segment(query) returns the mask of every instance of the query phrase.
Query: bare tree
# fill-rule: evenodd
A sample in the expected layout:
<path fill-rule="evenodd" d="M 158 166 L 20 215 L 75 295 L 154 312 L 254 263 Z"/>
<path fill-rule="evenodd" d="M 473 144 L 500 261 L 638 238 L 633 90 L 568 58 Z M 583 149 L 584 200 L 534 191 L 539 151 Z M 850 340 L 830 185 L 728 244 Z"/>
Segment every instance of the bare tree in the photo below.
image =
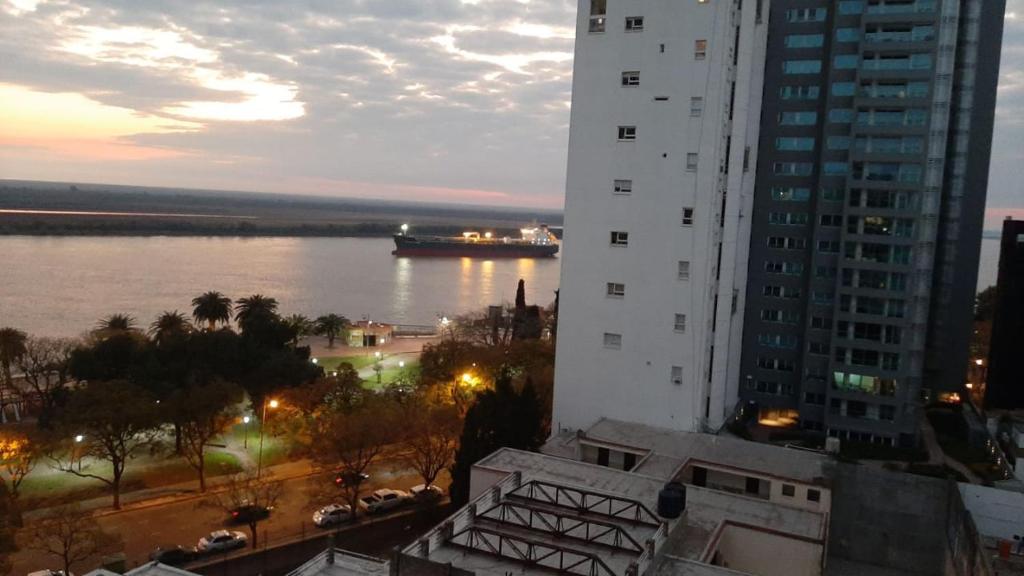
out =
<path fill-rule="evenodd" d="M 388 444 L 397 439 L 398 421 L 394 402 L 389 396 L 367 396 L 360 405 L 351 409 L 327 414 L 315 421 L 309 439 L 315 447 L 314 459 L 325 470 L 334 470 L 346 480 L 341 486 L 347 504 L 351 506 L 353 518 L 357 515 L 360 490 L 366 470 L 382 453 Z"/>
<path fill-rule="evenodd" d="M 403 405 L 403 424 L 406 434 L 403 442 L 409 451 L 403 459 L 420 474 L 427 486 L 432 486 L 439 473 L 452 463 L 461 431 L 461 422 L 457 408 L 450 405 L 431 404 L 421 396 Z"/>
<path fill-rule="evenodd" d="M 219 380 L 205 386 L 196 386 L 176 392 L 169 402 L 175 421 L 180 423 L 183 454 L 190 466 L 196 471 L 201 492 L 206 492 L 206 469 L 205 462 L 206 450 L 212 440 L 225 432 L 237 420 L 236 406 L 242 400 L 243 392 L 237 385 Z"/>
<path fill-rule="evenodd" d="M 19 489 L 26 476 L 35 468 L 42 452 L 41 446 L 27 435 L 10 430 L 4 430 L 0 435 L 0 478 L 7 489 L 12 499 L 16 500 L 20 494 Z"/>
<path fill-rule="evenodd" d="M 57 404 L 58 398 L 71 379 L 70 364 L 72 353 L 78 344 L 77 340 L 64 338 L 30 337 L 26 341 L 25 352 L 17 361 L 17 365 L 23 374 L 24 379 L 37 398 L 43 414 L 50 414 Z"/>
<path fill-rule="evenodd" d="M 156 402 L 144 389 L 124 381 L 97 381 L 73 392 L 59 422 L 59 431 L 66 441 L 61 443 L 66 450 L 58 451 L 59 445 L 49 455 L 60 470 L 76 476 L 98 480 L 109 486 L 113 496 L 113 508 L 120 509 L 121 484 L 128 461 L 145 451 L 155 449 L 155 436 L 159 422 Z M 82 466 L 83 457 L 90 457 L 110 465 L 110 476 L 103 476 L 90 465 Z"/>
<path fill-rule="evenodd" d="M 271 473 L 263 472 L 259 477 L 253 469 L 230 476 L 225 487 L 215 497 L 212 503 L 230 513 L 244 506 L 251 506 L 257 508 L 271 509 L 275 507 L 283 492 L 283 482 L 274 479 Z M 258 523 L 261 519 L 256 515 L 251 515 L 246 523 L 251 533 L 251 544 L 254 549 L 258 546 Z"/>
<path fill-rule="evenodd" d="M 23 547 L 57 558 L 61 562 L 64 573 L 70 575 L 72 569 L 75 565 L 118 550 L 122 547 L 121 539 L 116 535 L 104 531 L 90 513 L 81 509 L 76 503 L 57 508 L 50 515 L 29 525 L 22 536 Z"/>

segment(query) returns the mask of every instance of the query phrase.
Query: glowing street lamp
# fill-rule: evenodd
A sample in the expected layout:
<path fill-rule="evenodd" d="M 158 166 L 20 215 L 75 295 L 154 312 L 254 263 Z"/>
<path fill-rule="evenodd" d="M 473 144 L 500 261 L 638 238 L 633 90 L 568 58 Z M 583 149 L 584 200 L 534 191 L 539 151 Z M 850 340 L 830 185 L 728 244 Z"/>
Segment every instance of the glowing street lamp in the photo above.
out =
<path fill-rule="evenodd" d="M 398 363 L 398 365 L 400 369 L 405 367 L 405 363 L 404 360 L 400 360 Z"/>
<path fill-rule="evenodd" d="M 314 357 L 314 358 L 311 359 L 311 362 L 315 365 L 319 364 L 318 363 L 318 359 Z"/>
<path fill-rule="evenodd" d="M 248 415 L 247 415 L 242 418 L 244 426 L 243 447 L 246 451 L 247 449 L 248 429 L 248 425 L 251 419 Z"/>
<path fill-rule="evenodd" d="M 979 358 L 975 360 L 975 364 L 980 367 L 981 366 L 983 366 L 984 362 L 984 360 L 980 358 Z"/>
<path fill-rule="evenodd" d="M 400 228 L 403 235 L 406 234 L 409 228 L 409 225 L 405 223 L 403 223 Z"/>
<path fill-rule="evenodd" d="M 264 433 L 264 427 L 267 415 L 267 408 L 274 409 L 278 408 L 279 404 L 278 400 L 274 399 L 269 400 L 265 400 L 263 405 L 261 421 L 260 422 L 260 434 L 258 454 L 257 463 L 258 461 L 257 470 L 257 480 L 260 478 L 262 466 L 262 456 Z"/>

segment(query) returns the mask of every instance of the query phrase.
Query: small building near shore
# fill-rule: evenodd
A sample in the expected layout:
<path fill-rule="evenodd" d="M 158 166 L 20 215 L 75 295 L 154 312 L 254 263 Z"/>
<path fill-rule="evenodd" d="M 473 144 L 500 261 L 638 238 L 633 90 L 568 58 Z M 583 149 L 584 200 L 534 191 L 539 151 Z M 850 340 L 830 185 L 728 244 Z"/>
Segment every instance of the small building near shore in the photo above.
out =
<path fill-rule="evenodd" d="M 369 320 L 363 320 L 355 323 L 347 330 L 347 345 L 351 347 L 373 347 L 383 345 L 392 340 L 393 325 L 376 322 Z"/>

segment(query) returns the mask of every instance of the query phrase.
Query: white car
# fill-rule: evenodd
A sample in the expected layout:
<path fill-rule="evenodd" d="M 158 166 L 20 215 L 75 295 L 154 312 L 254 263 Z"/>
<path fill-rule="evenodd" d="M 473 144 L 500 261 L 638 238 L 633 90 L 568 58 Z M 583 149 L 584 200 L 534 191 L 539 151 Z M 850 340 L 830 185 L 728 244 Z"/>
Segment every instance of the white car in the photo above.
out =
<path fill-rule="evenodd" d="M 200 538 L 197 547 L 198 552 L 215 552 L 231 550 L 245 547 L 247 543 L 247 536 L 242 532 L 237 531 L 217 530 L 204 537 Z"/>
<path fill-rule="evenodd" d="M 435 485 L 428 486 L 424 484 L 413 486 L 410 490 L 411 495 L 418 501 L 425 502 L 430 502 L 440 500 L 444 495 L 443 489 Z"/>
<path fill-rule="evenodd" d="M 391 510 L 407 504 L 412 501 L 412 496 L 408 493 L 400 490 L 386 489 L 380 489 L 375 491 L 370 495 L 361 498 L 358 505 L 369 514 L 379 513 Z"/>
<path fill-rule="evenodd" d="M 319 527 L 324 527 L 339 524 L 347 521 L 352 518 L 351 509 L 349 505 L 331 504 L 316 511 L 313 515 L 313 523 Z"/>

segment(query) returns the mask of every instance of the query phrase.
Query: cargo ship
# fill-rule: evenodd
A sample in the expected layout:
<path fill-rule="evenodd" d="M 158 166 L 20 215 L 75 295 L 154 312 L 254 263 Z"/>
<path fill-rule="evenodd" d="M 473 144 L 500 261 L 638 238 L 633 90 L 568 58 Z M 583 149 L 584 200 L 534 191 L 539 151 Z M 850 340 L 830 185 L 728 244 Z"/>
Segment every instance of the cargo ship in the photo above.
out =
<path fill-rule="evenodd" d="M 521 238 L 496 237 L 490 232 L 486 232 L 482 235 L 478 232 L 468 231 L 457 237 L 417 236 L 409 234 L 408 225 L 402 225 L 401 232 L 393 236 L 396 247 L 392 254 L 398 256 L 471 257 L 490 258 L 543 258 L 554 257 L 559 248 L 555 238 L 546 225 L 520 229 Z"/>

